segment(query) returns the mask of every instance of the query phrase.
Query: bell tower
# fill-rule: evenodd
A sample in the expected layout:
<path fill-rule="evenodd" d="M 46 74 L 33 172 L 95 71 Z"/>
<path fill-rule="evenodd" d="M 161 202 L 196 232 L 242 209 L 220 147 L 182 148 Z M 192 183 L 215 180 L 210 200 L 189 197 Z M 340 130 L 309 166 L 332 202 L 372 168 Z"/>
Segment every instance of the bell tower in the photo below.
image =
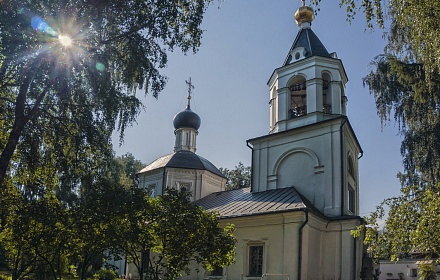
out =
<path fill-rule="evenodd" d="M 305 5 L 303 0 L 303 6 L 298 9 L 294 16 L 299 28 L 298 33 L 281 68 L 275 69 L 268 83 L 270 91 L 270 134 L 332 118 L 336 115 L 346 115 L 346 107 L 345 85 L 348 80 L 342 63 L 335 53 L 329 53 L 311 28 L 314 17 L 313 9 Z"/>
<path fill-rule="evenodd" d="M 311 27 L 314 19 L 314 10 L 304 4 L 297 10 L 294 16 L 299 29 L 292 45 L 282 66 L 274 70 L 268 82 L 270 97 L 270 126 L 268 135 L 248 140 L 248 144 L 252 149 L 252 192 L 258 192 L 281 188 L 293 187 L 327 217 L 332 217 L 359 214 L 358 158 L 362 155 L 362 150 L 354 132 L 346 115 L 347 98 L 345 92 L 345 86 L 348 80 L 342 62 L 335 53 L 329 53 Z"/>

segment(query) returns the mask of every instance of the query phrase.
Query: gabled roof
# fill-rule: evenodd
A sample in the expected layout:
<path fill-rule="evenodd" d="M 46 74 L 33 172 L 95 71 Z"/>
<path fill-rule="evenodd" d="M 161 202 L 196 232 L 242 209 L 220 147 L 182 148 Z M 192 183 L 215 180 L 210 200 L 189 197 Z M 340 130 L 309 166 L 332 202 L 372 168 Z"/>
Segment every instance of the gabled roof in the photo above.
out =
<path fill-rule="evenodd" d="M 291 51 L 298 47 L 302 47 L 306 49 L 305 57 L 307 58 L 313 56 L 319 56 L 331 58 L 331 56 L 317 36 L 310 28 L 302 28 L 298 33 L 295 39 L 287 57 L 284 62 L 283 66 L 289 64 L 292 58 L 291 55 Z"/>
<path fill-rule="evenodd" d="M 190 169 L 205 170 L 209 171 L 215 174 L 225 178 L 225 177 L 211 162 L 204 158 L 190 151 L 182 150 L 166 155 L 157 159 L 144 168 L 137 173 L 140 174 L 145 172 L 167 167 L 174 168 Z"/>
<path fill-rule="evenodd" d="M 225 218 L 238 217 L 279 212 L 296 211 L 308 208 L 308 202 L 300 196 L 300 195 L 294 187 L 285 188 L 265 191 L 261 192 L 251 192 L 251 188 L 245 188 L 228 191 L 219 192 L 211 194 L 195 202 L 198 205 L 209 211 L 217 211 L 220 215 L 221 218 Z"/>

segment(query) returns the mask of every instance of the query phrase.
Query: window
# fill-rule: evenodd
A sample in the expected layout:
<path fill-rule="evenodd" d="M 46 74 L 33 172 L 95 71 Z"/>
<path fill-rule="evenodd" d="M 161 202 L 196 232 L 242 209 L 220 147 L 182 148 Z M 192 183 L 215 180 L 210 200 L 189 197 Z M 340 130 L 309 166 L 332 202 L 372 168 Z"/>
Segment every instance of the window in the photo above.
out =
<path fill-rule="evenodd" d="M 290 118 L 294 118 L 302 116 L 307 114 L 307 108 L 306 87 L 306 82 L 304 78 L 303 78 L 299 80 L 290 85 L 289 88 L 291 94 L 290 107 L 289 114 L 290 112 Z"/>
<path fill-rule="evenodd" d="M 263 245 L 251 245 L 253 246 L 249 246 L 249 271 L 248 276 L 255 276 L 260 277 L 262 276 L 263 268 L 263 249 L 264 249 Z"/>
<path fill-rule="evenodd" d="M 355 212 L 355 192 L 352 186 L 349 183 L 348 188 L 348 210 L 354 214 Z"/>
<path fill-rule="evenodd" d="M 175 183 L 177 184 L 177 189 L 181 192 L 190 192 L 191 190 L 191 183 L 187 182 L 179 182 Z"/>
<path fill-rule="evenodd" d="M 151 197 L 155 197 L 156 184 L 149 184 L 146 189 L 147 191 Z"/>
<path fill-rule="evenodd" d="M 348 172 L 353 178 L 354 180 L 355 178 L 354 166 L 353 159 L 349 154 L 348 159 Z"/>
<path fill-rule="evenodd" d="M 181 131 L 177 132 L 176 139 L 176 145 L 174 146 L 178 147 L 181 146 L 182 142 L 181 144 L 181 132 L 179 132 Z"/>
<path fill-rule="evenodd" d="M 412 277 L 417 277 L 417 268 L 412 268 L 414 269 L 410 269 L 410 271 L 409 276 Z"/>
<path fill-rule="evenodd" d="M 222 276 L 223 274 L 223 268 L 221 267 L 215 267 L 213 271 L 211 271 L 211 276 Z"/>
<path fill-rule="evenodd" d="M 332 95 L 330 85 L 331 78 L 329 74 L 328 73 L 324 73 L 322 76 L 322 81 L 323 85 L 322 90 L 323 88 L 323 113 L 330 114 L 332 113 Z"/>
<path fill-rule="evenodd" d="M 190 134 L 188 133 L 186 133 L 186 146 L 190 146 L 191 145 L 190 140 Z"/>

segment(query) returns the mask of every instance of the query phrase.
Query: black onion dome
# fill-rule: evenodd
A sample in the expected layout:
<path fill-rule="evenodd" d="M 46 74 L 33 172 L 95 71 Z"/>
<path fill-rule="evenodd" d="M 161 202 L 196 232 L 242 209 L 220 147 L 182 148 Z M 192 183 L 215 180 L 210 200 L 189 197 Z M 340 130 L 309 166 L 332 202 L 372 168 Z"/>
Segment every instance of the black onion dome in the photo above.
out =
<path fill-rule="evenodd" d="M 173 120 L 173 124 L 176 130 L 180 128 L 192 128 L 196 130 L 198 130 L 201 124 L 201 118 L 194 112 L 190 109 L 190 106 L 186 106 L 188 107 L 183 111 L 175 115 Z"/>

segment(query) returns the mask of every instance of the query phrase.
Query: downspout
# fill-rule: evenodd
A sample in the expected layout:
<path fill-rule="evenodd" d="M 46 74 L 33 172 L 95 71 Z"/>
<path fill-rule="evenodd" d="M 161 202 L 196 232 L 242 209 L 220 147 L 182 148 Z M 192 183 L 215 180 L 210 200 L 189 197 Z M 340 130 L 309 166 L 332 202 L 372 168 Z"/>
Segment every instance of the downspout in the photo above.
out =
<path fill-rule="evenodd" d="M 343 141 L 343 127 L 347 120 L 347 119 L 345 116 L 344 119 L 341 125 L 340 126 L 340 144 L 341 164 L 341 216 L 345 215 L 344 214 L 344 185 L 345 181 L 344 174 L 344 160 Z"/>
<path fill-rule="evenodd" d="M 298 241 L 299 239 L 298 250 L 298 280 L 301 280 L 301 275 L 302 257 L 302 242 L 303 230 L 304 226 L 308 223 L 308 214 L 309 208 L 308 210 L 307 208 L 303 210 L 305 214 L 305 220 L 299 229 L 299 236 Z"/>
<path fill-rule="evenodd" d="M 251 193 L 253 190 L 253 172 L 254 166 L 253 162 L 254 158 L 254 151 L 253 147 L 249 144 L 249 141 L 246 141 L 246 143 L 247 147 L 248 147 L 252 150 L 251 163 L 251 175 L 250 173 L 251 179 Z"/>

